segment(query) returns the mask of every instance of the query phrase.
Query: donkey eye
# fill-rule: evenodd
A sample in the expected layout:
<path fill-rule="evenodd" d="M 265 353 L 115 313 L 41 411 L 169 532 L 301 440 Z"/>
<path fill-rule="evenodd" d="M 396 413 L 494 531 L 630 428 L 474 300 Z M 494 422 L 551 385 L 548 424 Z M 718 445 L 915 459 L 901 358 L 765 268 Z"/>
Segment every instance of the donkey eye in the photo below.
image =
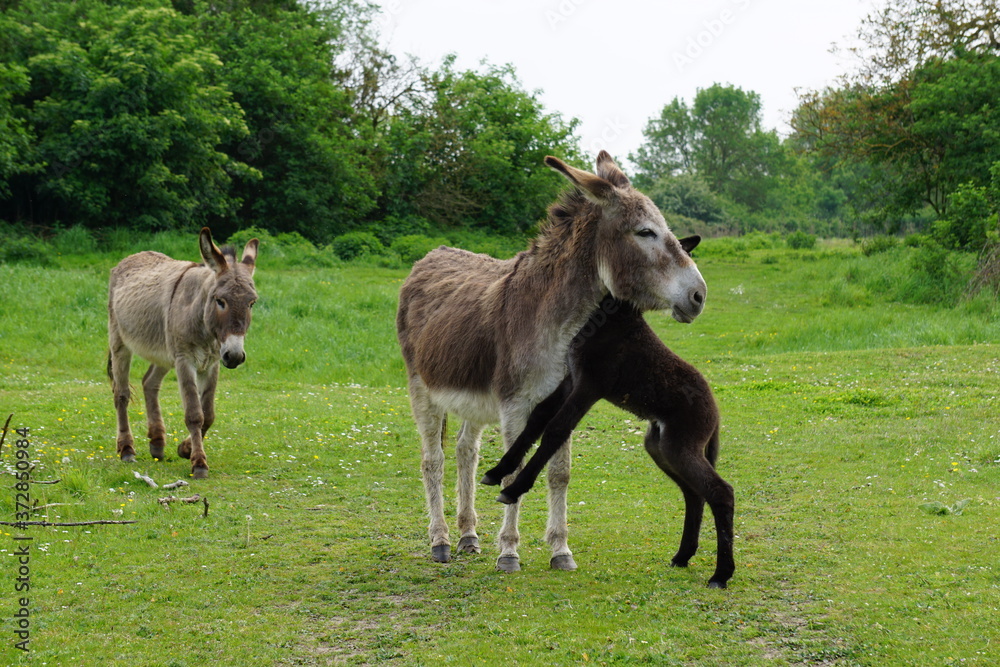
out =
<path fill-rule="evenodd" d="M 220 299 L 216 299 L 215 302 L 219 309 L 222 310 L 226 308 L 226 303 L 224 300 Z"/>
<path fill-rule="evenodd" d="M 641 237 L 646 238 L 655 238 L 658 236 L 654 230 L 647 228 L 639 230 L 636 234 Z"/>

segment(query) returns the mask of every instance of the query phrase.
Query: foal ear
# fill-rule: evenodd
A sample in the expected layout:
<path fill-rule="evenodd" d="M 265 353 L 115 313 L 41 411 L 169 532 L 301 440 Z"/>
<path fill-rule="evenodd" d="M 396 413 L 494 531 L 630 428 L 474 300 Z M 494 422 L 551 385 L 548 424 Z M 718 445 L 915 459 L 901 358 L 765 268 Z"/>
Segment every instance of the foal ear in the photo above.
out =
<path fill-rule="evenodd" d="M 202 258 L 206 266 L 214 270 L 217 274 L 221 274 L 228 270 L 228 265 L 224 256 L 220 250 L 213 242 L 210 231 L 208 227 L 203 227 L 199 236 L 199 243 Z"/>
<path fill-rule="evenodd" d="M 596 158 L 597 175 L 602 178 L 608 181 L 617 187 L 624 188 L 631 187 L 630 181 L 623 171 L 621 170 L 607 151 L 601 150 Z"/>
<path fill-rule="evenodd" d="M 258 238 L 252 238 L 246 245 L 243 251 L 241 262 L 244 265 L 249 269 L 251 277 L 255 270 L 255 264 L 258 250 L 259 242 Z"/>
<path fill-rule="evenodd" d="M 599 205 L 606 205 L 610 203 L 614 195 L 614 184 L 594 174 L 575 168 L 552 156 L 546 156 L 544 161 L 547 166 L 560 173 L 581 190 L 587 199 Z"/>
<path fill-rule="evenodd" d="M 679 243 L 684 251 L 689 255 L 699 244 L 702 238 L 698 235 L 694 235 L 685 238 L 679 239 Z"/>

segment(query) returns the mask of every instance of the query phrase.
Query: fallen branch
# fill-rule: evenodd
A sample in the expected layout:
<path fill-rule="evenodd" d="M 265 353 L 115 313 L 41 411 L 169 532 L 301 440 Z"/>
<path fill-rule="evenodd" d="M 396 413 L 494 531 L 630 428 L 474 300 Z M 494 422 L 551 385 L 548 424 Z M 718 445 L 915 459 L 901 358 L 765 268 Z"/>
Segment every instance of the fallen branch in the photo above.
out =
<path fill-rule="evenodd" d="M 183 480 L 178 480 L 178 481 L 168 484 L 163 485 L 161 488 L 165 489 L 170 490 L 186 486 L 190 486 L 188 482 Z"/>
<path fill-rule="evenodd" d="M 150 477 L 145 475 L 140 474 L 138 471 L 133 471 L 133 475 L 138 479 L 143 481 L 153 488 L 158 488 L 158 484 Z"/>
<path fill-rule="evenodd" d="M 91 520 L 93 521 L 71 522 L 24 521 L 20 522 L 14 522 L 0 521 L 0 525 L 11 526 L 19 528 L 29 526 L 55 526 L 59 527 L 74 526 L 99 525 L 110 525 L 133 524 L 138 523 L 138 521 L 132 520 Z"/>
<path fill-rule="evenodd" d="M 28 480 L 34 484 L 56 484 L 61 482 L 61 479 L 54 480 Z"/>

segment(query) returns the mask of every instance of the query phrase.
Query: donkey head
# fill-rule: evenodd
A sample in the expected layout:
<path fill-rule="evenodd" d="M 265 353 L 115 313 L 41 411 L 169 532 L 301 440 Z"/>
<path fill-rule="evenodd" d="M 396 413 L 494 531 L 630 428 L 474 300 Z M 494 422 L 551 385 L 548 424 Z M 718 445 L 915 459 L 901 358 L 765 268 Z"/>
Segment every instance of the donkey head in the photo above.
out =
<path fill-rule="evenodd" d="M 669 310 L 677 321 L 685 323 L 693 321 L 703 310 L 707 288 L 702 276 L 688 253 L 694 246 L 687 248 L 672 233 L 659 210 L 649 198 L 633 188 L 629 180 L 606 151 L 601 151 L 597 158 L 595 174 L 576 169 L 553 157 L 545 157 L 546 164 L 566 177 L 599 211 L 596 251 L 597 268 L 601 281 L 612 296 L 631 303 L 642 310 Z"/>
<path fill-rule="evenodd" d="M 199 237 L 201 253 L 205 265 L 215 271 L 216 279 L 204 307 L 205 321 L 216 334 L 221 346 L 221 363 L 228 368 L 235 368 L 245 361 L 244 339 L 251 322 L 251 309 L 257 298 L 253 277 L 259 241 L 254 237 L 245 246 L 241 260 L 237 262 L 233 249 L 228 247 L 221 251 L 212 240 L 208 227 L 202 229 Z"/>

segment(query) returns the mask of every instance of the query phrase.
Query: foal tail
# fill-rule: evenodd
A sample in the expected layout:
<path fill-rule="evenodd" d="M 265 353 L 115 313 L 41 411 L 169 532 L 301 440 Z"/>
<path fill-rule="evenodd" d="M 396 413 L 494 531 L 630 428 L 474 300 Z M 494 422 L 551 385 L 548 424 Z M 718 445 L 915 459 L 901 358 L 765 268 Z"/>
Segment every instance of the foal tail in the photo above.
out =
<path fill-rule="evenodd" d="M 717 460 L 720 449 L 720 430 L 718 424 L 710 437 L 710 438 L 707 444 L 705 453 L 706 457 L 714 468 Z"/>

